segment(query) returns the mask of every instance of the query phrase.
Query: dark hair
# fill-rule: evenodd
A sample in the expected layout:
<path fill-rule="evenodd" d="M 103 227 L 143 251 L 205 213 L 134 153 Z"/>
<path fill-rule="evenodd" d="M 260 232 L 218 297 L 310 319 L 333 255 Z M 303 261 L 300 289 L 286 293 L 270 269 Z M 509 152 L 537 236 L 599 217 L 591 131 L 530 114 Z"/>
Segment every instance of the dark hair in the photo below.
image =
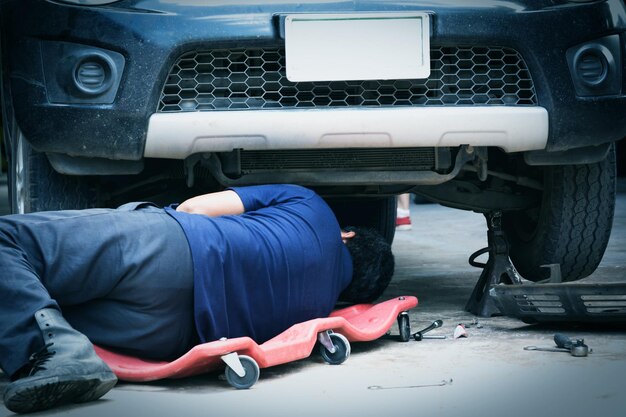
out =
<path fill-rule="evenodd" d="M 371 228 L 350 226 L 343 229 L 355 232 L 355 236 L 346 242 L 346 246 L 351 255 L 353 263 L 353 275 L 351 283 L 340 295 L 339 300 L 355 303 L 368 303 L 378 298 L 386 288 L 391 280 L 394 269 L 394 259 L 390 245 L 377 230 Z"/>

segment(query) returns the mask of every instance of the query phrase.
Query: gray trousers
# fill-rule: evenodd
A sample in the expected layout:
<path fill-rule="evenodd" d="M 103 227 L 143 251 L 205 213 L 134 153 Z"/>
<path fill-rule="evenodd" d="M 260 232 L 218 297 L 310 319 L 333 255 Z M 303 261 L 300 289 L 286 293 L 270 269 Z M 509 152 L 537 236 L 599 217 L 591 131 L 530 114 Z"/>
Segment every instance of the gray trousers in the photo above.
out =
<path fill-rule="evenodd" d="M 37 310 L 50 307 L 59 308 L 68 322 L 94 343 L 146 358 L 171 359 L 183 353 L 197 342 L 193 313 L 193 268 L 190 250 L 185 236 L 179 224 L 163 210 L 145 203 L 131 203 L 116 209 L 97 209 L 35 213 L 0 217 L 0 367 L 10 376 L 27 363 L 30 355 L 43 346 L 43 339 L 33 315 Z"/>

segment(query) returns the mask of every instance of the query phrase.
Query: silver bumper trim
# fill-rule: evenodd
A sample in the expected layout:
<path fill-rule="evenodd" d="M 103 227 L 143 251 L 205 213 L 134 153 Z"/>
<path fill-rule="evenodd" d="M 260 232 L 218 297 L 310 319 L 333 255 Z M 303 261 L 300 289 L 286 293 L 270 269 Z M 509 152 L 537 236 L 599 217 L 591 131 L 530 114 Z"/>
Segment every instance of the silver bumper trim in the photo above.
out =
<path fill-rule="evenodd" d="M 172 113 L 155 113 L 150 117 L 144 157 L 182 159 L 196 153 L 230 151 L 234 149 L 259 150 L 284 149 L 422 147 L 459 146 L 465 144 L 476 146 L 494 146 L 510 152 L 545 149 L 547 141 L 549 124 L 547 110 L 541 107 L 504 107 L 487 106 L 447 107 L 436 107 L 370 108 L 350 109 L 312 109 L 215 111 Z"/>

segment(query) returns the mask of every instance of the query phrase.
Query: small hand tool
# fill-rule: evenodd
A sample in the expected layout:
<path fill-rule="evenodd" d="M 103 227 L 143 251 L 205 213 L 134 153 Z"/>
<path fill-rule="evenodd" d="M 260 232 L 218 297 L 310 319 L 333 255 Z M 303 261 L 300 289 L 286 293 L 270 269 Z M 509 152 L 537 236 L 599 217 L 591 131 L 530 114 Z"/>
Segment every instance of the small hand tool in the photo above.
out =
<path fill-rule="evenodd" d="M 452 378 L 448 380 L 442 380 L 441 382 L 437 383 L 426 384 L 418 385 L 396 386 L 377 386 L 379 385 L 368 386 L 368 390 L 379 390 L 398 389 L 415 388 L 436 387 L 441 386 L 452 385 L 453 381 Z"/>
<path fill-rule="evenodd" d="M 417 332 L 412 335 L 413 337 L 416 341 L 420 341 L 424 339 L 429 337 L 423 335 L 426 333 L 436 328 L 438 328 L 442 326 L 444 321 L 440 320 L 436 320 L 431 323 L 432 324 L 422 330 Z"/>
<path fill-rule="evenodd" d="M 554 341 L 557 347 L 548 348 L 546 347 L 528 346 L 524 347 L 524 350 L 555 352 L 567 352 L 576 357 L 586 357 L 588 354 L 594 352 L 584 343 L 584 339 L 579 339 L 573 340 L 562 334 L 558 333 L 554 335 Z"/>

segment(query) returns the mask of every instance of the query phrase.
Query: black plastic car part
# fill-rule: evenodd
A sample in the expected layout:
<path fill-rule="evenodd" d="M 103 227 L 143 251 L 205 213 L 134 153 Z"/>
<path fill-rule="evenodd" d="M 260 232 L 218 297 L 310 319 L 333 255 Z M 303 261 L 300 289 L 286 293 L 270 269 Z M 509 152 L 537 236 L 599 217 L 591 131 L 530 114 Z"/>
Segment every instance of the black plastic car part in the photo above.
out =
<path fill-rule="evenodd" d="M 281 47 L 219 49 L 211 49 L 186 53 L 180 56 L 170 70 L 162 91 L 158 111 L 171 113 L 176 112 L 226 110 L 286 108 L 314 108 L 434 106 L 468 106 L 483 105 L 534 106 L 538 104 L 534 84 L 525 62 L 519 52 L 511 48 L 484 46 L 434 46 L 430 48 L 431 74 L 427 79 L 305 82 L 292 82 L 287 79 L 285 49 Z"/>
<path fill-rule="evenodd" d="M 611 142 L 599 145 L 554 152 L 549 152 L 541 150 L 535 151 L 529 151 L 524 153 L 524 160 L 527 164 L 532 166 L 551 165 L 589 164 L 599 162 L 605 159 L 611 147 Z"/>
<path fill-rule="evenodd" d="M 626 285 L 622 283 L 596 283 L 562 284 L 543 283 L 545 284 L 508 285 L 494 286 L 494 294 L 501 312 L 508 316 L 517 317 L 527 323 L 560 323 L 564 322 L 583 323 L 626 323 Z"/>
<path fill-rule="evenodd" d="M 578 96 L 585 97 L 620 94 L 622 78 L 621 48 L 619 34 L 608 36 L 570 48 L 566 54 L 573 82 Z"/>
<path fill-rule="evenodd" d="M 123 72 L 125 64 L 125 58 L 119 53 L 100 48 L 65 42 L 59 42 L 43 41 L 42 46 L 43 65 L 48 98 L 51 103 L 80 104 L 110 104 L 114 102 Z"/>

